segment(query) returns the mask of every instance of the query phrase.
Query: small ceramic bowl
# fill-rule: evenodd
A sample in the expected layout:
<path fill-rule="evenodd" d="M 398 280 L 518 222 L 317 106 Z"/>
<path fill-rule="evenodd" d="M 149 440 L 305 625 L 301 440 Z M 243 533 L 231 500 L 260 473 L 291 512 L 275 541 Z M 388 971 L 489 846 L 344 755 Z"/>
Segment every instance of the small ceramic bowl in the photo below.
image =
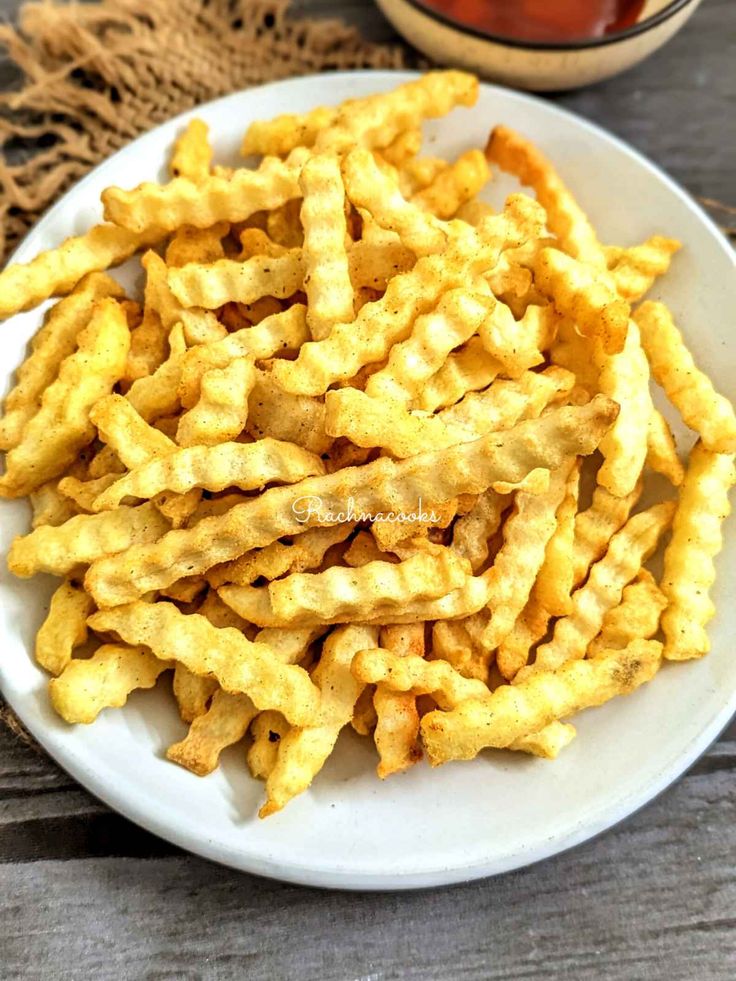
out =
<path fill-rule="evenodd" d="M 613 76 L 637 64 L 664 44 L 682 27 L 699 6 L 700 0 L 648 0 L 637 23 L 623 30 L 600 37 L 563 42 L 536 42 L 498 36 L 464 24 L 418 0 L 377 0 L 378 5 L 397 30 L 418 49 L 440 64 L 453 64 L 509 86 L 537 91 L 548 91 L 578 88 Z"/>

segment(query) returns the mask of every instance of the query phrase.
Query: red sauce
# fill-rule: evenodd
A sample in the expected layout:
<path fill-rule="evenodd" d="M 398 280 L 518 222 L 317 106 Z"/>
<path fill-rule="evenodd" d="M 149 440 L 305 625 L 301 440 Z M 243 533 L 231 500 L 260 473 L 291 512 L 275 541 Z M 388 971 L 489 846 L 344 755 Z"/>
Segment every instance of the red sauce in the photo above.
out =
<path fill-rule="evenodd" d="M 421 0 L 422 4 L 447 15 L 463 24 L 492 34 L 521 40 L 554 43 L 605 36 L 636 24 L 646 0 Z"/>

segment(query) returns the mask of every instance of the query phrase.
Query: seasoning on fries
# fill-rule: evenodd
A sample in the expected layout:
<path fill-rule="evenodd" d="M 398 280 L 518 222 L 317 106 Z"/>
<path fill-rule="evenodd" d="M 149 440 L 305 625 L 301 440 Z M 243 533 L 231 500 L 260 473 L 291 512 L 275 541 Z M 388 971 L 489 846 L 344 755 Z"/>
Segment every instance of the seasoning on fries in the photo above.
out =
<path fill-rule="evenodd" d="M 667 307 L 641 299 L 670 265 L 681 244 L 660 234 L 632 246 L 604 242 L 550 161 L 527 138 L 499 124 L 487 144 L 447 161 L 421 154 L 421 122 L 475 104 L 478 80 L 456 71 L 436 72 L 376 96 L 250 124 L 242 152 L 261 161 L 231 171 L 215 166 L 206 124 L 193 119 L 174 142 L 168 182 L 102 192 L 105 223 L 0 274 L 0 317 L 57 296 L 5 401 L 0 440 L 6 459 L 0 496 L 31 498 L 34 524 L 12 544 L 7 564 L 21 578 L 45 571 L 62 578 L 35 643 L 36 662 L 50 674 L 50 703 L 69 724 L 89 724 L 139 690 L 170 684 L 185 729 L 166 756 L 198 776 L 213 772 L 225 747 L 248 740 L 242 763 L 267 787 L 261 816 L 273 815 L 312 784 L 347 725 L 375 743 L 379 778 L 401 773 L 425 756 L 433 766 L 493 747 L 553 759 L 577 736 L 569 717 L 650 682 L 663 662 L 704 656 L 713 605 L 709 597 L 735 472 L 736 415 L 693 358 Z M 685 462 L 650 391 L 653 378 L 700 439 Z M 106 271 L 138 252 L 145 275 L 144 296 L 130 299 Z M 498 167 L 524 186 L 496 212 L 479 197 Z M 672 498 L 638 510 L 641 488 L 654 472 L 670 480 Z M 661 584 L 646 566 L 672 525 Z"/>

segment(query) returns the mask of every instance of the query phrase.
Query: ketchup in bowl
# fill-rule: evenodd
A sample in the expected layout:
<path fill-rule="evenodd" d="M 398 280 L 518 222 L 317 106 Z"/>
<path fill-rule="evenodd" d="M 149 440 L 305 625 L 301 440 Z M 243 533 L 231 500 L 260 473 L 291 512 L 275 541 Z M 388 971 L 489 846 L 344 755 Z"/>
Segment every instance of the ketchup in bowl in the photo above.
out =
<path fill-rule="evenodd" d="M 420 0 L 420 5 L 437 11 L 464 25 L 498 36 L 533 42 L 558 43 L 605 36 L 636 24 L 646 0 Z"/>

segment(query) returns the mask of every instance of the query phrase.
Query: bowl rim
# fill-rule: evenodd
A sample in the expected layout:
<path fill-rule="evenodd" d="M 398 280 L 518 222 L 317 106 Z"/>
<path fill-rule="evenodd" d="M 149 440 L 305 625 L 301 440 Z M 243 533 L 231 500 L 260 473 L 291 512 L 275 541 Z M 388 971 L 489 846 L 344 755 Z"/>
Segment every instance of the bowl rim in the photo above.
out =
<path fill-rule="evenodd" d="M 609 35 L 591 38 L 584 38 L 563 42 L 533 41 L 496 34 L 465 23 L 450 15 L 429 5 L 426 0 L 399 0 L 430 18 L 461 33 L 511 48 L 539 51 L 572 51 L 599 48 L 625 41 L 644 33 L 657 26 L 698 0 L 673 0 L 659 11 L 629 27 Z"/>

